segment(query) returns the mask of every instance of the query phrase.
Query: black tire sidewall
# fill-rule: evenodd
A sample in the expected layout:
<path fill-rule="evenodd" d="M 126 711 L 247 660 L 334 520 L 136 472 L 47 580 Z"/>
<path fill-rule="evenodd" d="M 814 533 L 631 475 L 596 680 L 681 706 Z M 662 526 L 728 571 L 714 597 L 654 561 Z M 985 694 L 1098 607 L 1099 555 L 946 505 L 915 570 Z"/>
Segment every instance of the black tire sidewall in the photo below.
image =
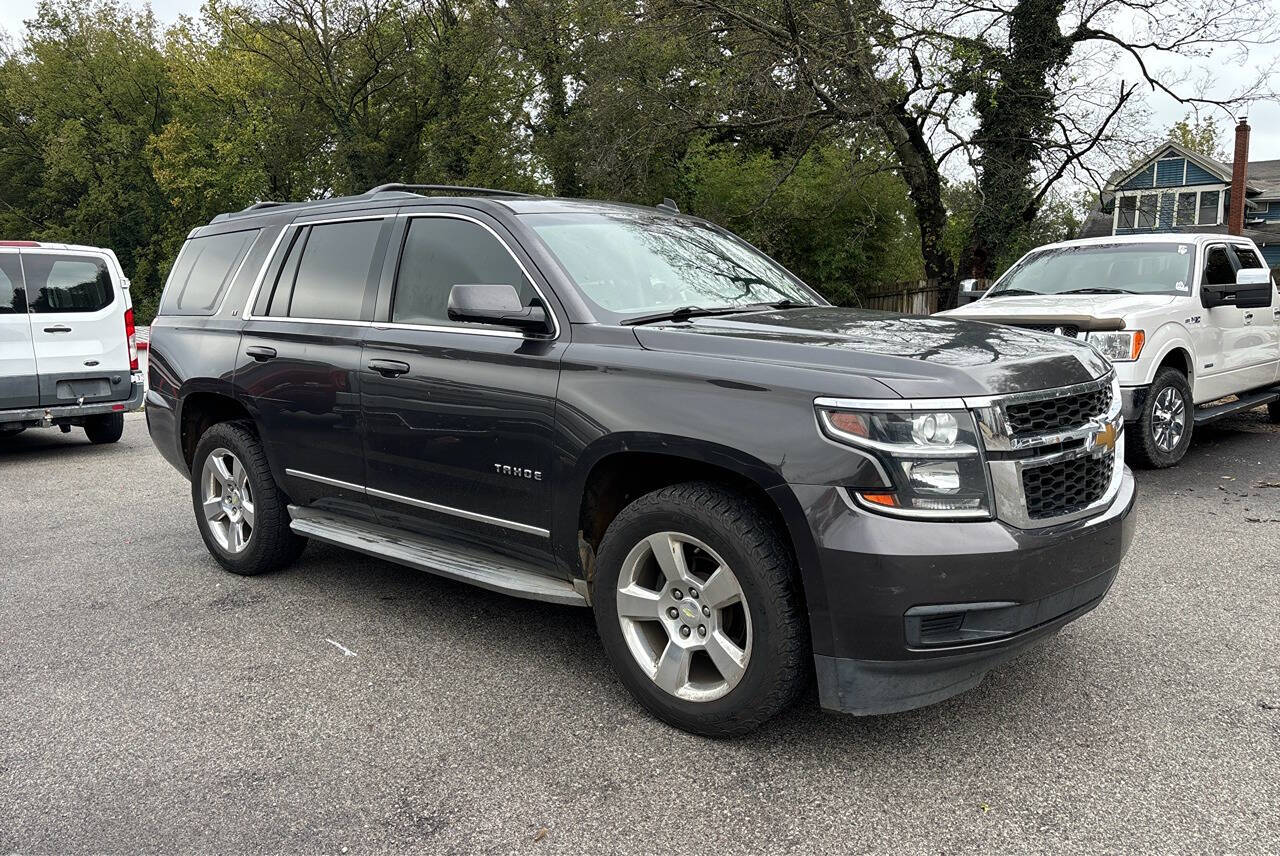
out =
<path fill-rule="evenodd" d="M 96 415 L 88 418 L 84 425 L 86 435 L 91 442 L 96 444 L 117 442 L 121 438 L 124 428 L 124 414 L 121 412 Z"/>
<path fill-rule="evenodd" d="M 279 541 L 295 538 L 288 530 L 289 522 L 287 510 L 277 501 L 274 481 L 261 450 L 260 441 L 253 433 L 234 423 L 220 423 L 210 428 L 199 440 L 193 458 L 191 484 L 193 511 L 200 534 L 211 555 L 227 570 L 241 575 L 254 575 L 270 570 L 280 564 Z M 234 453 L 246 470 L 255 504 L 255 522 L 248 547 L 240 553 L 233 554 L 224 550 L 213 537 L 202 509 L 202 475 L 206 459 L 216 448 L 225 448 Z"/>
<path fill-rule="evenodd" d="M 746 550 L 720 516 L 701 507 L 681 505 L 661 509 L 650 507 L 635 515 L 624 510 L 606 532 L 596 563 L 592 603 L 598 629 L 607 654 L 622 682 L 648 708 L 658 716 L 691 731 L 707 733 L 707 728 L 748 718 L 760 702 L 770 696 L 779 671 L 796 667 L 783 661 L 772 642 L 783 632 L 778 624 L 786 618 L 768 607 L 772 604 L 762 585 L 759 557 Z M 674 697 L 658 687 L 636 662 L 623 635 L 617 611 L 617 584 L 622 565 L 630 551 L 645 537 L 661 531 L 676 531 L 699 539 L 721 556 L 733 571 L 743 591 L 752 627 L 751 654 L 745 673 L 737 686 L 724 696 L 711 702 L 692 702 Z M 725 733 L 734 732 L 730 724 Z"/>
<path fill-rule="evenodd" d="M 1139 456 L 1143 463 L 1156 468 L 1163 468 L 1175 465 L 1184 457 L 1191 443 L 1194 430 L 1194 406 L 1190 384 L 1182 373 L 1175 369 L 1166 367 L 1158 372 L 1149 390 L 1138 425 L 1140 437 L 1136 438 L 1141 445 Z M 1154 412 L 1158 396 L 1169 387 L 1176 389 L 1182 396 L 1186 410 L 1186 429 L 1177 447 L 1168 453 L 1156 444 L 1153 432 Z"/>

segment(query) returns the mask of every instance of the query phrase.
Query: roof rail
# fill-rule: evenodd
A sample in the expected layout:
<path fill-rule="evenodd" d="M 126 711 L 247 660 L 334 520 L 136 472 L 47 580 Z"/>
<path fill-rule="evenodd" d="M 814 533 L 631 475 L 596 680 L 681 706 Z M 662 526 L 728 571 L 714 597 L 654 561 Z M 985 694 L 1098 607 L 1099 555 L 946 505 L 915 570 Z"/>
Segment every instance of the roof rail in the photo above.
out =
<path fill-rule="evenodd" d="M 365 192 L 364 196 L 371 196 L 381 192 L 400 191 L 415 191 L 420 190 L 457 192 L 469 195 L 507 196 L 532 198 L 537 195 L 513 191 L 478 187 L 431 184 L 417 184 L 387 183 L 373 188 Z"/>
<path fill-rule="evenodd" d="M 269 200 L 264 200 L 252 204 L 241 211 L 244 212 L 248 212 L 268 208 L 281 206 L 287 204 L 285 202 Z"/>

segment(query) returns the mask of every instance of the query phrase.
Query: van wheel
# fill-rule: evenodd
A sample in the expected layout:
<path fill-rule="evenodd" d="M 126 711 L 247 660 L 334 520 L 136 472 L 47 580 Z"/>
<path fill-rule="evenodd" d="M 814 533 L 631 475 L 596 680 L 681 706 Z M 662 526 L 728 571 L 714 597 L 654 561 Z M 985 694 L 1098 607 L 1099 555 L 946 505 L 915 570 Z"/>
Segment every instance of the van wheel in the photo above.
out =
<path fill-rule="evenodd" d="M 226 570 L 243 575 L 256 575 L 285 567 L 297 559 L 307 541 L 291 531 L 286 497 L 273 480 L 261 442 L 246 422 L 227 422 L 214 425 L 202 435 L 196 448 L 192 468 L 192 497 L 198 528 L 209 552 Z"/>
<path fill-rule="evenodd" d="M 123 434 L 124 426 L 124 414 L 120 412 L 92 416 L 85 419 L 84 429 L 90 442 L 94 444 L 106 444 L 118 442 Z"/>
<path fill-rule="evenodd" d="M 748 733 L 792 703 L 808 682 L 811 668 L 807 625 L 793 557 L 773 522 L 745 495 L 711 483 L 683 483 L 651 492 L 625 507 L 606 530 L 596 562 L 592 603 L 605 651 L 623 683 L 646 708 L 663 721 L 687 731 L 710 737 L 726 737 Z"/>
<path fill-rule="evenodd" d="M 1184 374 L 1172 367 L 1164 367 L 1157 372 L 1136 426 L 1137 430 L 1132 447 L 1135 460 L 1139 465 L 1151 468 L 1166 468 L 1177 464 L 1184 456 L 1190 444 L 1194 425 L 1194 406 L 1190 384 Z"/>
<path fill-rule="evenodd" d="M 19 425 L 0 425 L 0 439 L 4 439 L 16 436 L 20 434 L 25 430 L 25 426 Z"/>

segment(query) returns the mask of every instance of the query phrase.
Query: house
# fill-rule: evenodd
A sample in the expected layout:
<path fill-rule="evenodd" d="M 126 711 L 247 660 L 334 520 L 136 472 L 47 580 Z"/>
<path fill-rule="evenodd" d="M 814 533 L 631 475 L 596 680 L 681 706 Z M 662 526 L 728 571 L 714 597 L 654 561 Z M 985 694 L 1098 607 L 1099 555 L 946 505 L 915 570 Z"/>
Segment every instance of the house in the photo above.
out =
<path fill-rule="evenodd" d="M 1140 234 L 1144 232 L 1216 232 L 1242 235 L 1256 241 L 1272 269 L 1280 268 L 1280 160 L 1248 161 L 1249 125 L 1243 120 L 1236 126 L 1235 161 L 1226 165 L 1173 142 L 1163 143 L 1152 155 L 1126 171 L 1117 172 L 1104 188 L 1100 205 L 1089 214 L 1081 228 L 1079 237 Z"/>

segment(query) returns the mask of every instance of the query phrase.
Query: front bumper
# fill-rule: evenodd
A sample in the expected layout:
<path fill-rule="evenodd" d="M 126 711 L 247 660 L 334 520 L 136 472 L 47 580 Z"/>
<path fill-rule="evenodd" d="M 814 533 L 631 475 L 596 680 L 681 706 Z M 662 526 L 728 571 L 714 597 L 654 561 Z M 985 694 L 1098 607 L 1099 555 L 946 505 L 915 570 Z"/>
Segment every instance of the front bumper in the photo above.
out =
<path fill-rule="evenodd" d="M 130 394 L 126 400 L 104 401 L 81 404 L 49 406 L 0 411 L 0 424 L 9 423 L 17 423 L 39 427 L 47 427 L 64 421 L 113 412 L 126 412 L 138 410 L 142 406 L 145 388 L 141 373 L 135 373 L 132 378 Z"/>
<path fill-rule="evenodd" d="M 1111 505 L 1093 517 L 1041 529 L 1020 530 L 999 521 L 948 523 L 894 519 L 851 507 L 834 487 L 793 485 L 817 544 L 818 567 L 806 575 L 806 593 L 816 583 L 823 590 L 810 598 L 811 621 L 830 623 L 814 631 L 815 660 L 821 703 L 826 708 L 865 716 L 913 709 L 954 696 L 978 684 L 988 670 L 1095 607 L 1108 590 L 1133 537 L 1134 480 L 1126 468 L 1119 491 Z"/>

